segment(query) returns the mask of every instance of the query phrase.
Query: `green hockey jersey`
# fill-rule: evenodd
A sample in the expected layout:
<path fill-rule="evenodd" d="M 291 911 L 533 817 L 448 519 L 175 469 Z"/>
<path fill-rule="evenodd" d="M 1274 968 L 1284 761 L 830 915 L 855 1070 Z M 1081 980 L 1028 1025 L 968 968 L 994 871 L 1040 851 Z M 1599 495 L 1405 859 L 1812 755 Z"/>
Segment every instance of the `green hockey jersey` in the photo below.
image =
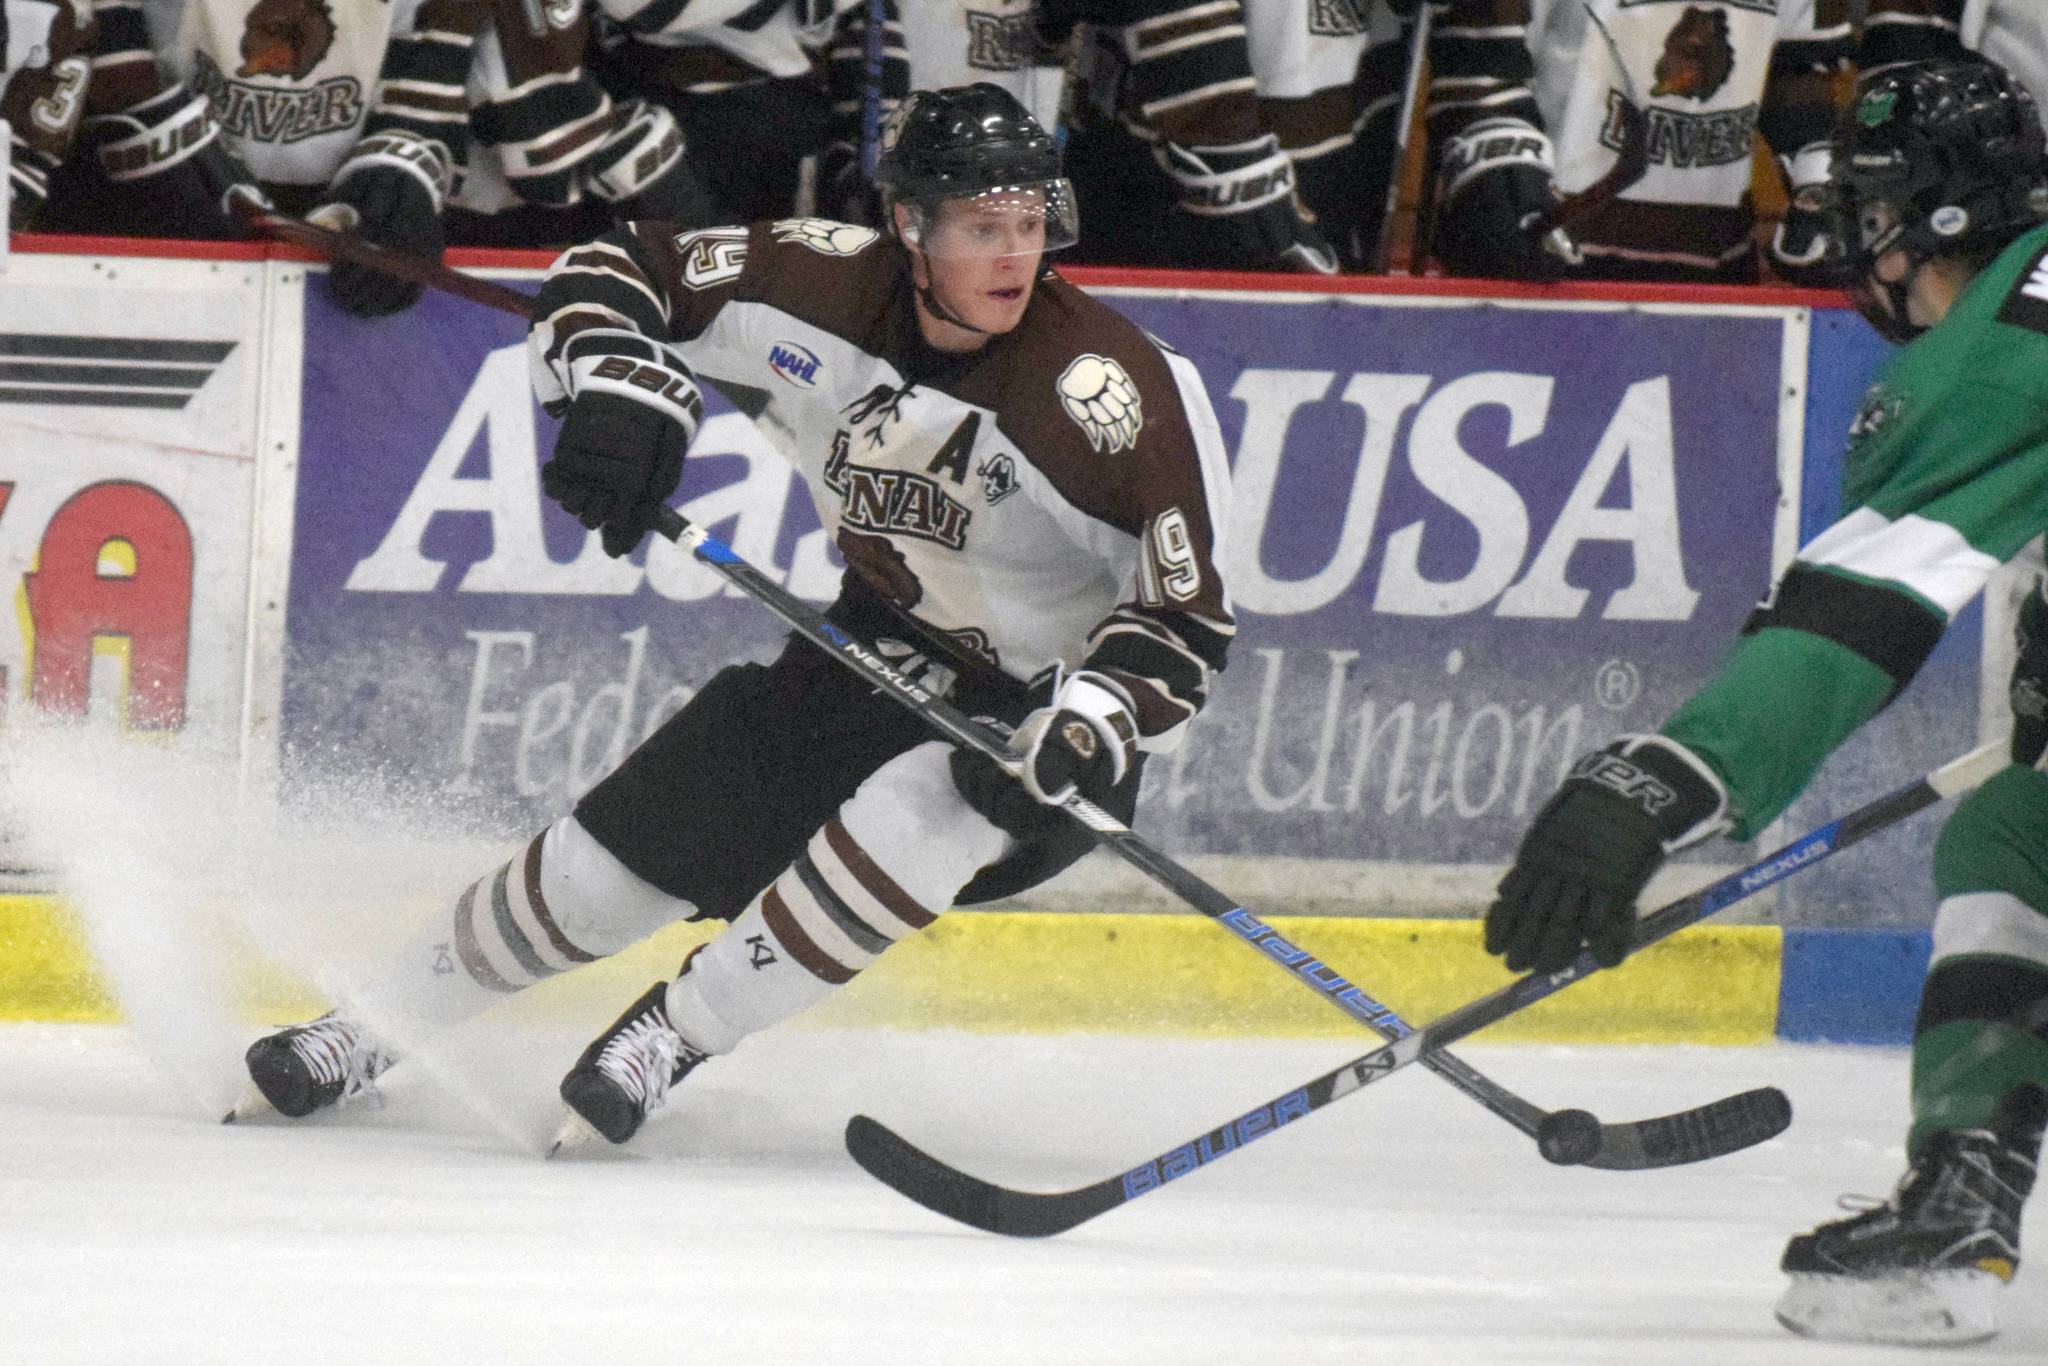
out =
<path fill-rule="evenodd" d="M 1909 682 L 1958 611 L 1982 589 L 1992 572 L 2048 526 L 2048 226 L 2022 236 L 1971 282 L 1942 323 L 1888 359 L 1852 424 L 1844 471 L 1844 516 L 1806 545 L 1744 628 L 1741 640 L 1716 677 L 1669 719 L 1663 731 L 1706 759 L 1726 781 L 1737 820 L 1734 838 L 1750 838 L 1790 803 L 1833 749 Z"/>

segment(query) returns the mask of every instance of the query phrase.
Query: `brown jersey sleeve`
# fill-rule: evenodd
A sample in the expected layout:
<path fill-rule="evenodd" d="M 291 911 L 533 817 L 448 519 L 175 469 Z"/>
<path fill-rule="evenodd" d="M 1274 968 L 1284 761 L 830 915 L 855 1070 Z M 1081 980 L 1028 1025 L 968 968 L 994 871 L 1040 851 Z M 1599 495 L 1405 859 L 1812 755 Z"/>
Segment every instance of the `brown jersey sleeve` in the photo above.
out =
<path fill-rule="evenodd" d="M 1192 366 L 1174 359 L 1138 327 L 1054 275 L 1041 282 L 1040 316 L 1032 320 L 1009 372 L 1002 410 L 1013 440 L 1073 507 L 1139 539 L 1138 562 L 1130 594 L 1091 630 L 1085 666 L 1115 678 L 1133 695 L 1142 741 L 1177 741 L 1180 727 L 1204 705 L 1212 677 L 1223 668 L 1234 625 L 1220 569 L 1216 510 L 1228 494 L 1220 438 Z"/>

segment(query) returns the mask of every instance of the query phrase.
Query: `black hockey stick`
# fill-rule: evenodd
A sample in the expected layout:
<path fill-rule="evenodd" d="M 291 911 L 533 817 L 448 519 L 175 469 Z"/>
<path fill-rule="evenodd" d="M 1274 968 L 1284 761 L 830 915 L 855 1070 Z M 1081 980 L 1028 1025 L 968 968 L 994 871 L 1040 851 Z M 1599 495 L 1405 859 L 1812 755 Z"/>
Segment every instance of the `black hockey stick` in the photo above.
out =
<path fill-rule="evenodd" d="M 411 283 L 453 294 L 484 306 L 521 317 L 531 317 L 533 295 L 461 273 L 436 260 L 369 242 L 351 232 L 339 232 L 299 218 L 238 208 L 237 219 L 248 232 L 306 247 L 331 259 L 363 266 Z"/>
<path fill-rule="evenodd" d="M 1334 1069 L 1122 1174 L 1070 1191 L 1043 1193 L 1019 1191 L 982 1180 L 934 1158 L 870 1117 L 855 1115 L 846 1128 L 847 1149 L 871 1175 L 937 1213 L 984 1230 L 1020 1238 L 1057 1234 L 1172 1181 L 1417 1061 L 1427 1062 L 1434 1051 L 1509 1016 L 1599 970 L 1586 950 L 1576 961 L 1556 973 L 1529 975 L 1447 1014 L 1421 1029 Z M 2002 741 L 1961 756 L 1921 779 L 1816 830 L 1758 862 L 1641 919 L 1633 945 L 1637 950 L 1751 895 L 1942 800 L 1971 789 L 2009 762 Z M 1648 1141 L 1696 1142 L 1688 1127 L 1746 1123 L 1744 1096 L 1698 1111 L 1695 1121 L 1673 1116 Z"/>
<path fill-rule="evenodd" d="M 1772 1137 L 1789 1124 L 1789 1102 L 1772 1087 L 1745 1093 L 1679 1115 L 1608 1125 L 1584 1110 L 1545 1111 L 1446 1053 L 1433 1053 L 1425 1064 L 1455 1087 L 1538 1142 L 1539 1151 L 1549 1162 L 1626 1170 L 1682 1164 L 1725 1154 Z M 665 506 L 657 514 L 655 530 L 691 550 L 695 557 L 931 725 L 941 735 L 977 750 L 1016 776 L 1019 764 L 999 736 L 893 668 L 884 658 L 839 630 L 819 612 L 759 572 L 727 546 Z M 1101 842 L 1198 911 L 1218 921 L 1289 970 L 1294 976 L 1385 1039 L 1413 1038 L 1413 1027 L 1323 962 L 1295 946 L 1228 897 L 1156 849 L 1107 812 L 1076 794 L 1063 807 Z"/>

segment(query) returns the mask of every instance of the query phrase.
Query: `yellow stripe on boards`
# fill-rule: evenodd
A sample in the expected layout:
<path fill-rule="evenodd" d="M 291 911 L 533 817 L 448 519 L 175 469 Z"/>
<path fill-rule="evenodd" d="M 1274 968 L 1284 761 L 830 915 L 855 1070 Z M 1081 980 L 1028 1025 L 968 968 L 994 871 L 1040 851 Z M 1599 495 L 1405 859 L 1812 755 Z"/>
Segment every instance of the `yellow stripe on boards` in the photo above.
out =
<path fill-rule="evenodd" d="M 906 939 L 808 1017 L 807 1024 L 1011 1032 L 1125 1032 L 1209 1036 L 1366 1037 L 1341 1011 L 1318 1001 L 1279 964 L 1200 916 L 961 911 Z M 1775 926 L 1695 926 L 1481 1034 L 1496 1041 L 1755 1044 L 1774 1037 L 1782 937 Z M 1480 948 L 1478 923 L 1468 920 L 1273 916 L 1273 929 L 1418 1025 L 1506 983 L 1510 976 Z M 110 1021 L 120 1018 L 70 914 L 49 897 L 0 896 L 0 1020 Z M 589 990 L 637 993 L 650 981 L 673 973 L 686 950 L 715 926 L 677 924 L 600 966 L 574 971 L 521 998 L 540 1014 Z M 274 1023 L 310 1017 L 324 1007 L 308 987 L 253 965 L 241 974 L 250 1018 Z"/>

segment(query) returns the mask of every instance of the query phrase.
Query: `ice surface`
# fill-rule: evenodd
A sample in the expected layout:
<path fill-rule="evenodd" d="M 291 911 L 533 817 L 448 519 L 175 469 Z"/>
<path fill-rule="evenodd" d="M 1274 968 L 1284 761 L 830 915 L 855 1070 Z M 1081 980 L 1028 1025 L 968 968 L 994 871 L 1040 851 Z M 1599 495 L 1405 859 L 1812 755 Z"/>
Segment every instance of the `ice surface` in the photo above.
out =
<path fill-rule="evenodd" d="M 303 1123 L 220 1126 L 195 1116 L 191 1091 L 124 1027 L 0 1026 L 0 1359 L 8 1362 L 713 1363 L 1228 1362 L 1786 1364 L 1927 1362 L 1927 1353 L 1807 1343 L 1772 1322 L 1783 1238 L 1828 1216 L 1839 1191 L 1886 1192 L 1899 1171 L 1906 1057 L 1900 1052 L 1812 1048 L 1466 1048 L 1467 1058 L 1546 1105 L 1582 1104 L 1613 1120 L 1660 1113 L 1768 1081 L 1788 1089 L 1799 1115 L 1783 1138 L 1719 1162 L 1651 1174 L 1549 1168 L 1527 1141 L 1418 1069 L 1349 1099 L 1054 1240 L 1013 1242 L 952 1225 L 871 1182 L 844 1155 L 837 1136 L 847 1113 L 867 1110 L 944 1156 L 1007 1184 L 1057 1189 L 1108 1175 L 1362 1050 L 1335 1043 L 775 1030 L 695 1074 L 631 1147 L 546 1164 L 530 1154 L 553 1121 L 552 1087 L 608 1004 L 596 999 L 535 1019 L 483 1020 L 436 1054 L 433 1071 L 463 1078 L 462 1099 L 415 1066 L 388 1075 L 382 1100 Z M 2004 1297 L 2005 1335 L 1942 1360 L 2039 1363 L 2048 1357 L 2048 1259 L 2027 1264 Z"/>

